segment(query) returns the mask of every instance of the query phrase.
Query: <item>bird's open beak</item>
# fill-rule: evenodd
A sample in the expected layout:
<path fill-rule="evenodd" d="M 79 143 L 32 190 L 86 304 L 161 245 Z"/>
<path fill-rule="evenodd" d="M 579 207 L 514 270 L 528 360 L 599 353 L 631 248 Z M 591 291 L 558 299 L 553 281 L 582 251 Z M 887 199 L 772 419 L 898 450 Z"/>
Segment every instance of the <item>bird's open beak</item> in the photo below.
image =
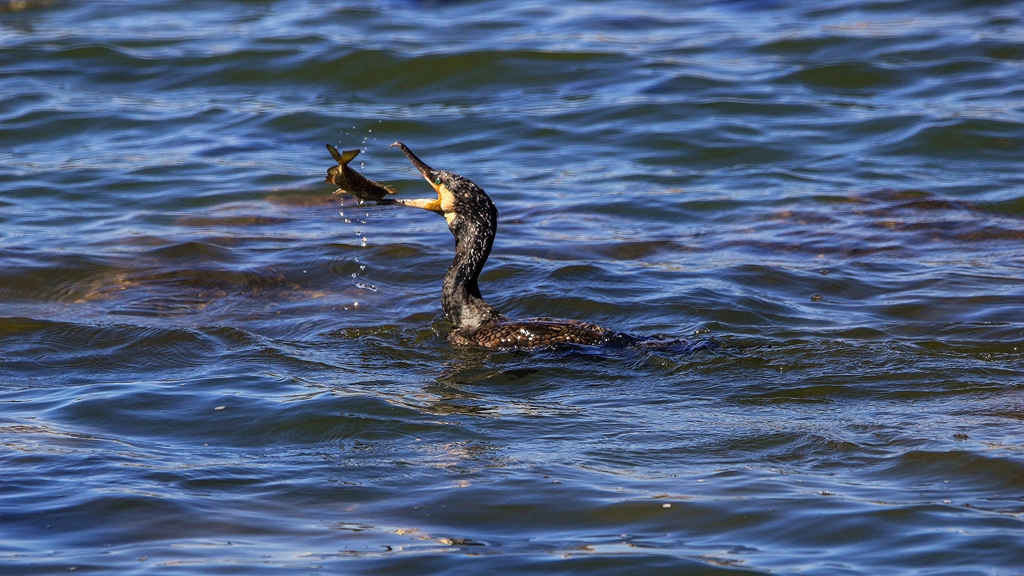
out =
<path fill-rule="evenodd" d="M 438 195 L 437 199 L 399 199 L 382 201 L 392 204 L 421 208 L 442 215 L 446 215 L 442 206 L 443 195 L 448 190 L 442 185 L 436 184 L 437 179 L 435 171 L 423 162 L 410 150 L 402 142 L 395 142 L 390 147 L 399 147 L 428 182 Z"/>
<path fill-rule="evenodd" d="M 403 153 L 407 156 L 412 163 L 433 188 L 437 189 L 435 171 L 418 158 L 406 145 L 401 142 L 395 142 L 390 147 L 392 148 L 399 147 Z"/>

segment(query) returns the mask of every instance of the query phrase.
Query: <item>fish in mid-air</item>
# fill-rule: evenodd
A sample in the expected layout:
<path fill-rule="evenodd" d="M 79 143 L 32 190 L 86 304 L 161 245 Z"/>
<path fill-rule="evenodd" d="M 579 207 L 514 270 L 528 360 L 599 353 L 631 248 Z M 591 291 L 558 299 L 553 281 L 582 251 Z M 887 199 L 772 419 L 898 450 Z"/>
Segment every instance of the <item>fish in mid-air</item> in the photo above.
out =
<path fill-rule="evenodd" d="M 363 200 L 380 201 L 390 194 L 397 194 L 397 191 L 389 186 L 382 185 L 365 177 L 347 165 L 359 154 L 359 150 L 349 150 L 342 152 L 328 143 L 327 147 L 333 158 L 337 161 L 338 165 L 330 167 L 327 172 L 326 181 L 330 182 L 337 186 L 338 190 L 333 193 L 336 195 L 346 193 Z"/>

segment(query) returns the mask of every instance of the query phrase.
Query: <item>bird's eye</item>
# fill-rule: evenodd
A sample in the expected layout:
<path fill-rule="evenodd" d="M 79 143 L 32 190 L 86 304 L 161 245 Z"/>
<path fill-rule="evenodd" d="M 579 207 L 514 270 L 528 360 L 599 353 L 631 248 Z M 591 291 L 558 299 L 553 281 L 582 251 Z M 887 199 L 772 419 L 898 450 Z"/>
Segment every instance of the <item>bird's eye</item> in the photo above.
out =
<path fill-rule="evenodd" d="M 434 183 L 435 185 L 439 185 L 442 183 L 441 178 L 439 175 L 435 180 Z"/>

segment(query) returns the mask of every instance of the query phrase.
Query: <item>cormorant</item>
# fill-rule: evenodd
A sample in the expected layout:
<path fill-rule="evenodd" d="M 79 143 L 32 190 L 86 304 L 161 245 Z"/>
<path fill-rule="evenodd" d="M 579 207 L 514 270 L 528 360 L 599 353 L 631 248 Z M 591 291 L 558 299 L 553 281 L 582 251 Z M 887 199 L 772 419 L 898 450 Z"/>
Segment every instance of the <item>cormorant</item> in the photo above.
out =
<path fill-rule="evenodd" d="M 381 200 L 380 203 L 421 208 L 444 216 L 456 243 L 454 261 L 445 275 L 442 292 L 442 306 L 445 318 L 454 325 L 449 338 L 454 344 L 511 349 L 533 348 L 564 343 L 591 345 L 623 340 L 624 335 L 586 322 L 545 318 L 518 320 L 510 320 L 482 298 L 478 285 L 478 278 L 491 250 L 498 226 L 498 211 L 484 190 L 466 177 L 446 171 L 433 169 L 422 161 L 403 143 L 397 141 L 390 147 L 399 147 L 437 193 L 437 199 L 407 199 Z"/>

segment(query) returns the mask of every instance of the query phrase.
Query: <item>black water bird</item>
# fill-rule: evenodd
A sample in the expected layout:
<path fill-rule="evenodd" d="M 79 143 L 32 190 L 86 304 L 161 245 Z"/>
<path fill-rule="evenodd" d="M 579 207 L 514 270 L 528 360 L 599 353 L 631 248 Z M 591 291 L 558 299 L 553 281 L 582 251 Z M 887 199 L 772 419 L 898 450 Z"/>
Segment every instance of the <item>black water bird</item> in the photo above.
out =
<path fill-rule="evenodd" d="M 498 211 L 484 190 L 467 178 L 451 172 L 433 169 L 422 161 L 403 143 L 396 142 L 390 147 L 399 147 L 437 193 L 437 199 L 405 199 L 383 200 L 379 203 L 421 208 L 444 216 L 456 243 L 454 261 L 445 275 L 442 292 L 442 305 L 445 318 L 454 325 L 449 339 L 455 344 L 510 349 L 524 349 L 561 344 L 592 345 L 624 341 L 624 335 L 587 322 L 546 318 L 510 320 L 482 298 L 478 285 L 478 278 L 490 253 L 498 225 Z"/>

